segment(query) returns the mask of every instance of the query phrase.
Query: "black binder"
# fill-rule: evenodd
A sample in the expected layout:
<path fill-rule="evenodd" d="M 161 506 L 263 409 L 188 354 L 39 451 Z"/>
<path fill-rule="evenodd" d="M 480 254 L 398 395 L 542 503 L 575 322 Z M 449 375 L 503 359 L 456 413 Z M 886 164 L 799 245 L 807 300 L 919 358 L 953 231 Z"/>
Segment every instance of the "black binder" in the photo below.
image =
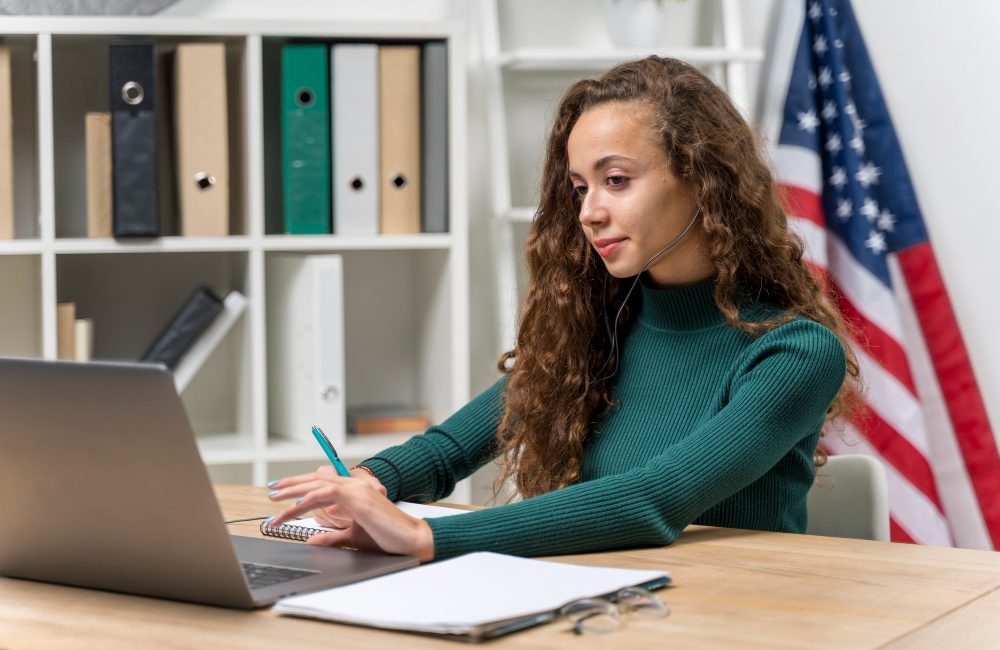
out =
<path fill-rule="evenodd" d="M 113 234 L 117 238 L 159 237 L 158 157 L 157 146 L 155 49 L 152 43 L 111 44 L 109 51 L 110 73 L 110 103 L 112 118 Z"/>
<path fill-rule="evenodd" d="M 224 308 L 223 302 L 208 286 L 200 285 L 175 314 L 167 326 L 157 337 L 142 357 L 142 361 L 162 363 L 171 369 L 175 368 L 182 357 Z"/>

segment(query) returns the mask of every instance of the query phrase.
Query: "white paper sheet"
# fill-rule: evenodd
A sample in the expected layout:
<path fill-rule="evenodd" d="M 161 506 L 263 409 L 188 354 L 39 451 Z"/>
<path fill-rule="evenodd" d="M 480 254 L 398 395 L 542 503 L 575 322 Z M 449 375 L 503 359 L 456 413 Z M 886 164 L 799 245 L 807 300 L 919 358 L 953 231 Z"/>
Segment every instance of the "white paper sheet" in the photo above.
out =
<path fill-rule="evenodd" d="M 611 593 L 625 587 L 644 583 L 665 576 L 665 571 L 594 567 L 523 558 L 482 551 L 349 585 L 281 600 L 274 608 L 280 614 L 304 616 L 388 628 L 437 633 L 465 634 L 479 626 L 554 610 L 573 600 Z"/>

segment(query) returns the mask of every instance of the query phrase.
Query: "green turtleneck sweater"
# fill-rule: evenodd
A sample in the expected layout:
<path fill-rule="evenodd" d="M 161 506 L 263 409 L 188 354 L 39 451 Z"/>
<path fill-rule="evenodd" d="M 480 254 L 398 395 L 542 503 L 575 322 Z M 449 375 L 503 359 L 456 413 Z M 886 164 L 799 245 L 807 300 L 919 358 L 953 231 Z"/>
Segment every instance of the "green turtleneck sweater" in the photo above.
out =
<path fill-rule="evenodd" d="M 838 339 L 830 330 L 810 320 L 797 319 L 756 338 L 728 326 L 714 305 L 712 281 L 676 290 L 654 290 L 642 284 L 642 306 L 623 343 L 614 396 L 621 403 L 594 427 L 585 447 L 580 480 L 571 486 L 518 502 L 455 516 L 428 520 L 434 536 L 435 560 L 473 551 L 493 551 L 521 555 L 555 555 L 671 543 L 689 523 L 803 533 L 806 526 L 806 495 L 814 479 L 813 455 L 827 411 L 845 376 L 845 355 Z M 386 487 L 390 499 L 436 500 L 447 496 L 458 482 L 495 457 L 496 429 L 502 412 L 504 378 L 439 425 L 379 455 L 396 465 L 372 458 L 365 463 Z M 743 311 L 745 319 L 760 320 L 775 311 L 757 305 Z"/>

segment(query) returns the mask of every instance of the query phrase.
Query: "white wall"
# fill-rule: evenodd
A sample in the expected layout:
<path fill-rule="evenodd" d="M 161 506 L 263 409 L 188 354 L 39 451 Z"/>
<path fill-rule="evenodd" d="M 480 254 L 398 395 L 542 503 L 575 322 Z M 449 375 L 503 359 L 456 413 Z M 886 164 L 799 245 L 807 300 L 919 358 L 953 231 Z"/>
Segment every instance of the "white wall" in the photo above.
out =
<path fill-rule="evenodd" d="M 899 134 L 917 192 L 995 432 L 1000 429 L 1000 342 L 991 327 L 1000 320 L 1000 300 L 992 280 L 1000 276 L 1000 223 L 992 194 L 1000 136 L 993 114 L 1000 102 L 1000 86 L 992 74 L 1000 68 L 1000 40 L 994 37 L 1000 22 L 1000 3 L 988 0 L 949 3 L 927 0 L 884 0 L 853 3 Z M 326 19 L 390 18 L 394 20 L 454 19 L 468 24 L 470 57 L 469 103 L 471 235 L 472 375 L 474 391 L 483 388 L 495 378 L 494 362 L 498 351 L 489 206 L 490 173 L 486 157 L 485 114 L 476 3 L 471 0 L 385 0 L 361 2 L 338 0 L 182 0 L 165 14 L 237 17 L 312 17 Z M 501 0 L 501 39 L 506 46 L 571 44 L 601 47 L 609 43 L 601 0 Z M 546 119 L 560 90 L 570 79 L 557 77 L 524 78 L 507 84 L 507 91 L 514 102 L 510 129 L 516 166 L 513 192 L 516 201 L 532 202 Z M 668 3 L 671 19 L 664 29 L 664 42 L 684 44 L 707 41 L 717 28 L 715 3 L 708 0 Z M 775 0 L 744 0 L 745 39 L 750 46 L 763 44 L 768 16 Z M 750 66 L 751 89 L 756 87 L 759 66 Z"/>

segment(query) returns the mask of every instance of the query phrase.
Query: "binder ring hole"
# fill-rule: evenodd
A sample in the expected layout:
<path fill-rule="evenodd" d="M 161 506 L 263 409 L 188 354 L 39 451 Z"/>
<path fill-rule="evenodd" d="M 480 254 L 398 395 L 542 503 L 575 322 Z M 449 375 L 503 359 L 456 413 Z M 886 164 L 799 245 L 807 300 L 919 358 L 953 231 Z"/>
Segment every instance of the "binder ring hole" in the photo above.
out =
<path fill-rule="evenodd" d="M 321 397 L 323 401 L 328 402 L 332 402 L 336 400 L 339 396 L 339 392 L 335 386 L 329 385 L 325 385 L 321 390 Z"/>
<path fill-rule="evenodd" d="M 351 179 L 350 183 L 350 187 L 354 190 L 359 191 L 364 187 L 364 182 L 362 178 L 358 176 L 356 176 Z"/>
<path fill-rule="evenodd" d="M 214 176 L 203 172 L 197 172 L 194 177 L 197 185 L 200 190 L 206 190 L 215 185 L 217 181 Z"/>
<path fill-rule="evenodd" d="M 306 108 L 312 106 L 315 102 L 315 93 L 309 88 L 302 87 L 298 89 L 295 94 L 296 101 L 300 107 Z"/>
<path fill-rule="evenodd" d="M 128 81 L 122 86 L 121 95 L 123 100 L 126 104 L 134 106 L 140 104 L 144 98 L 144 90 L 140 83 L 133 81 Z"/>
<path fill-rule="evenodd" d="M 407 185 L 407 181 L 406 177 L 402 174 L 395 174 L 391 180 L 392 184 L 398 189 L 401 189 Z"/>

